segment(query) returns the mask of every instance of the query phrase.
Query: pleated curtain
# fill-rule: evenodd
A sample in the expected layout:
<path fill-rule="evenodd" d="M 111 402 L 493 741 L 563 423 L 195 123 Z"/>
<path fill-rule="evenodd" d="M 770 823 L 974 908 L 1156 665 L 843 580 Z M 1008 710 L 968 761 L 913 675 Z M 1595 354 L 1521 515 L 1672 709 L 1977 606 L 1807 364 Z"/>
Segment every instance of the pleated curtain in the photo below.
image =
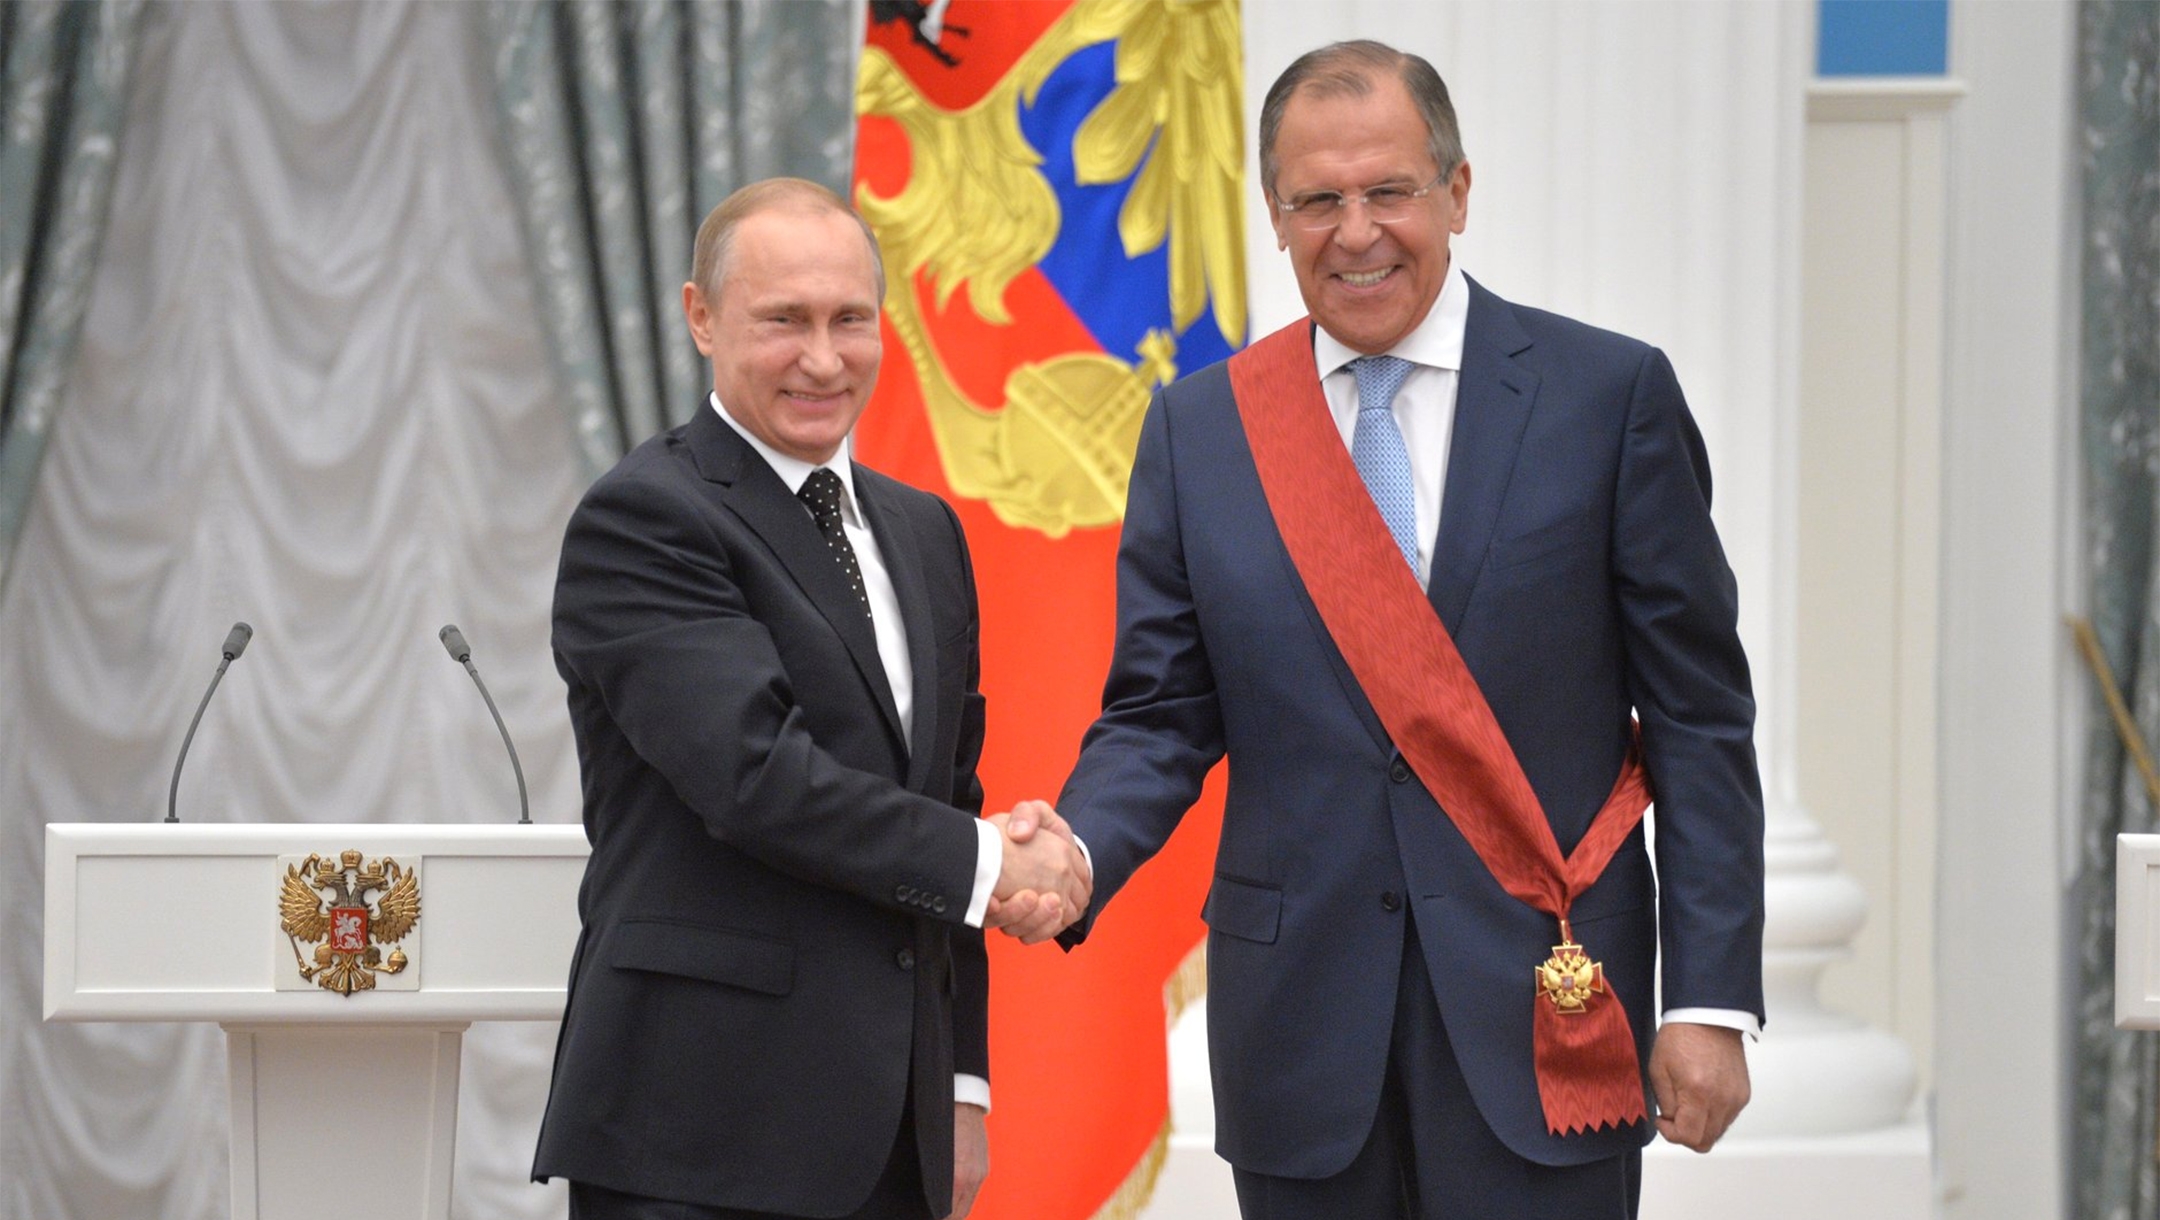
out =
<path fill-rule="evenodd" d="M 777 175 L 808 178 L 845 192 L 852 154 L 853 68 L 862 12 L 848 3 L 581 0 L 539 5 L 491 0 L 486 10 L 501 128 L 533 271 L 541 322 L 573 421 L 576 447 L 589 474 L 602 472 L 637 441 L 687 418 L 711 385 L 682 321 L 680 297 L 697 225 L 705 213 L 739 185 Z"/>
<path fill-rule="evenodd" d="M 257 630 L 202 721 L 177 798 L 185 822 L 510 822 L 517 789 L 487 710 L 433 637 L 446 621 L 461 625 L 523 756 L 535 822 L 578 820 L 577 765 L 547 631 L 560 531 L 583 486 L 624 447 L 693 409 L 704 375 L 682 335 L 677 294 L 702 211 L 749 176 L 785 171 L 844 183 L 858 7 L 822 4 L 199 3 L 0 5 L 8 70 L 0 164 L 0 303 L 0 324 L 6 432 L 0 506 L 21 505 L 0 602 L 0 1114 L 0 1217 L 212 1220 L 229 1214 L 225 1041 L 215 1025 L 41 1022 L 43 826 L 51 822 L 156 822 L 182 734 L 236 619 Z M 476 1220 L 562 1216 L 563 1190 L 526 1181 L 556 1033 L 545 1023 L 476 1024 L 465 1038 L 454 1214 Z M 72 21 L 75 63 L 32 91 L 47 125 L 29 126 L 18 67 Z M 55 227 L 98 171 L 110 176 L 103 207 L 81 203 L 82 228 Z M 25 165 L 50 178 L 37 216 L 21 216 Z M 78 296 L 72 345 L 46 303 Z M 325 1105 L 367 1080 L 326 1079 Z"/>
<path fill-rule="evenodd" d="M 2156 517 L 2160 517 L 2160 8 L 2142 0 L 2086 0 L 2080 7 L 2078 62 L 2083 197 L 2081 258 L 2080 416 L 2087 613 L 2148 747 L 2160 742 L 2160 552 L 2156 552 Z M 2160 1216 L 2159 1063 L 2154 1035 L 2114 1029 L 2115 835 L 2155 830 L 2155 810 L 2097 693 L 2086 716 L 2080 847 L 2074 893 L 2079 978 L 2070 1025 L 2076 1044 L 2070 1179 L 2076 1220 L 2149 1220 Z"/>

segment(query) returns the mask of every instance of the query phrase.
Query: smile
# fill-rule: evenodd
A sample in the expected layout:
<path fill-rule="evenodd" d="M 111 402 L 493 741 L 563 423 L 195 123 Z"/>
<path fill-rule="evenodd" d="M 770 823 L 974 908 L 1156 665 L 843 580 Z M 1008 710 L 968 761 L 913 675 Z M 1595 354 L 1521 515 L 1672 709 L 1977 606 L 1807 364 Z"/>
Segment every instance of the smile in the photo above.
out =
<path fill-rule="evenodd" d="M 1357 288 L 1371 287 L 1378 284 L 1392 274 L 1395 268 L 1391 266 L 1367 272 L 1340 272 L 1337 277 L 1348 285 Z"/>

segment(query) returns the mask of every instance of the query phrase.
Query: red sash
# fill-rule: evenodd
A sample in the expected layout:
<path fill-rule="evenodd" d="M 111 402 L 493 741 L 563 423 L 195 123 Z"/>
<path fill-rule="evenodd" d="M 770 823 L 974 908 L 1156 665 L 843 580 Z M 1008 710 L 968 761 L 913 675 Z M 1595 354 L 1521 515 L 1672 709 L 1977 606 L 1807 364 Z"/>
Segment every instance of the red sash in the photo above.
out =
<path fill-rule="evenodd" d="M 1268 504 L 1294 565 L 1335 643 L 1394 744 L 1505 891 L 1558 920 L 1563 943 L 1536 973 L 1533 1037 L 1536 1076 L 1548 1128 L 1559 1135 L 1636 1122 L 1647 1117 L 1635 1043 L 1624 1011 L 1599 968 L 1570 942 L 1570 904 L 1600 876 L 1651 800 L 1638 745 L 1631 750 L 1613 789 L 1574 852 L 1564 859 L 1529 781 L 1470 671 L 1400 552 L 1347 452 L 1320 386 L 1308 320 L 1302 320 L 1244 348 L 1227 363 L 1230 382 Z"/>

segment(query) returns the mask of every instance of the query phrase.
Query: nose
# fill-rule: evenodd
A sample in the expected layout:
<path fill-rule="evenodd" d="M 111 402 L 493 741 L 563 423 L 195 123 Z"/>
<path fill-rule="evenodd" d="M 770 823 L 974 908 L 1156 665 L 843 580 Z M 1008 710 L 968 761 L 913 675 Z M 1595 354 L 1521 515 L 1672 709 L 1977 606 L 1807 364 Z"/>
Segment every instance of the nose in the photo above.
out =
<path fill-rule="evenodd" d="M 812 327 L 798 361 L 805 373 L 821 379 L 833 377 L 843 371 L 844 365 L 829 327 Z"/>
<path fill-rule="evenodd" d="M 1364 200 L 1360 198 L 1345 199 L 1333 236 L 1335 244 L 1354 253 L 1370 247 L 1381 235 L 1383 228 L 1373 220 Z"/>

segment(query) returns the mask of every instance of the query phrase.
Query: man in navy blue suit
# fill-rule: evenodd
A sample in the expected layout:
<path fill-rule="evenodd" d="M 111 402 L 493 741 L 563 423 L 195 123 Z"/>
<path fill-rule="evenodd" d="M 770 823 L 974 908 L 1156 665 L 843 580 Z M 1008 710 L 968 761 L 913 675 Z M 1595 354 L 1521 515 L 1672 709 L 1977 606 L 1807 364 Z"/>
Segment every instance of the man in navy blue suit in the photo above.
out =
<path fill-rule="evenodd" d="M 1208 902 L 1209 1026 L 1220 1152 L 1232 1164 L 1245 1217 L 1617 1220 L 1635 1214 L 1641 1149 L 1655 1131 L 1699 1151 L 1718 1141 L 1749 1095 L 1742 1041 L 1761 1021 L 1762 817 L 1748 670 L 1736 633 L 1736 588 L 1711 521 L 1707 457 L 1667 359 L 1649 345 L 1501 299 L 1463 275 L 1448 246 L 1465 227 L 1471 176 L 1444 83 L 1424 59 L 1363 41 L 1305 55 L 1274 84 L 1261 115 L 1261 182 L 1311 318 L 1157 394 L 1138 445 L 1119 559 L 1119 636 L 1102 709 L 1057 807 L 1092 858 L 1093 904 L 1062 939 L 1076 945 L 1134 871 L 1166 841 L 1218 759 L 1230 759 L 1225 818 Z M 1656 872 L 1638 818 L 1654 792 Z M 1662 949 L 1662 1023 L 1652 1007 Z"/>

